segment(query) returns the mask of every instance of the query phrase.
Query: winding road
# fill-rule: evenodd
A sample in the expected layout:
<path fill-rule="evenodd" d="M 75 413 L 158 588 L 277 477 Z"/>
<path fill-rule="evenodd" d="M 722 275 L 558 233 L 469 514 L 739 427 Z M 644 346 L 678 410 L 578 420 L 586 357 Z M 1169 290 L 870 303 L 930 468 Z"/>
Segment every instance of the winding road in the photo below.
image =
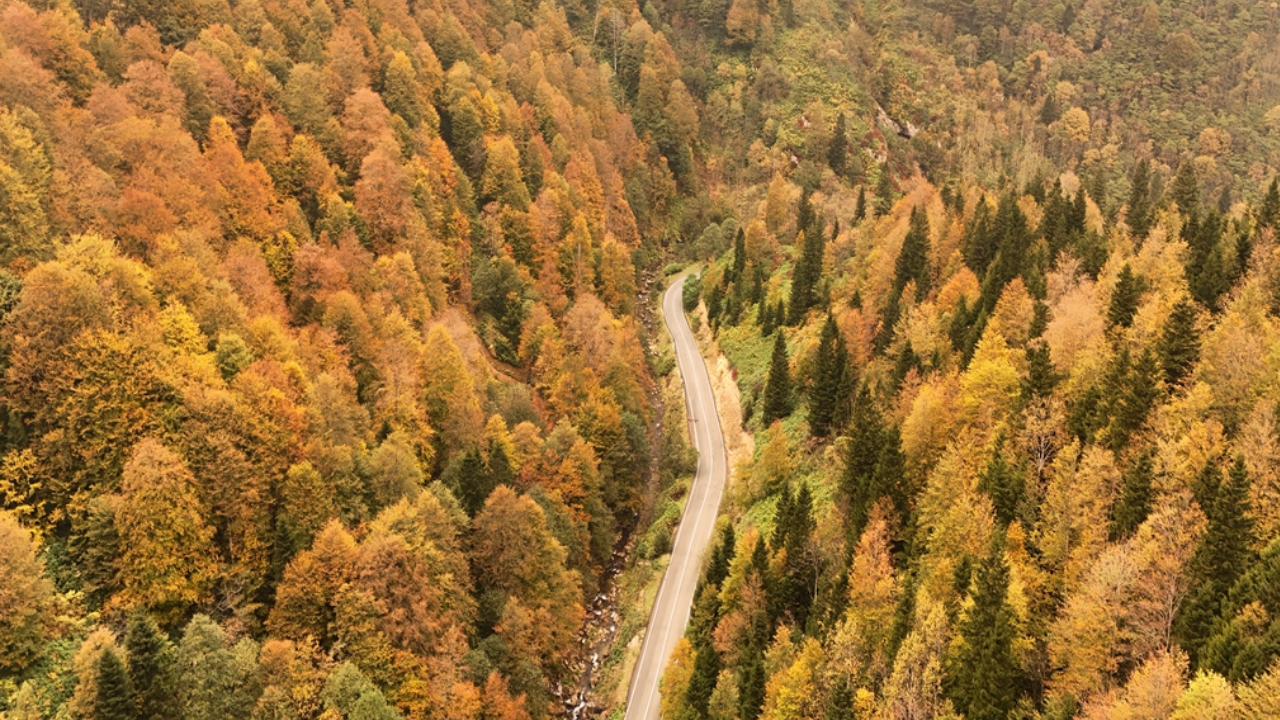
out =
<path fill-rule="evenodd" d="M 686 275 L 676 277 L 663 296 L 662 313 L 672 340 L 685 391 L 687 413 L 694 446 L 699 455 L 694 481 L 674 539 L 670 562 L 659 588 L 639 657 L 632 677 L 625 720 L 657 720 L 660 715 L 660 680 L 668 659 L 688 623 L 693 596 L 701 571 L 701 559 L 712 535 L 726 478 L 727 462 L 722 433 L 709 374 L 682 308 L 682 291 Z"/>

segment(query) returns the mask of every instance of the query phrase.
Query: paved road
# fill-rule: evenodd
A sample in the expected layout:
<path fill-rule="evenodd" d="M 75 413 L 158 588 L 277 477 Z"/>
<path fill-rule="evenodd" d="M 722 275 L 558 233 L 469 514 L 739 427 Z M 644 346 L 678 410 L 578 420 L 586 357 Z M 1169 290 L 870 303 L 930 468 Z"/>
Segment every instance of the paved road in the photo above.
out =
<path fill-rule="evenodd" d="M 660 679 L 668 659 L 688 622 L 694 592 L 701 575 L 701 559 L 713 532 L 726 476 L 727 462 L 722 434 L 709 375 L 682 309 L 683 275 L 676 278 L 663 297 L 662 312 L 672 339 L 685 390 L 687 411 L 694 445 L 699 453 L 697 469 L 690 495 L 674 540 L 670 563 L 659 589 L 639 658 L 632 677 L 625 720 L 658 720 L 660 713 Z"/>

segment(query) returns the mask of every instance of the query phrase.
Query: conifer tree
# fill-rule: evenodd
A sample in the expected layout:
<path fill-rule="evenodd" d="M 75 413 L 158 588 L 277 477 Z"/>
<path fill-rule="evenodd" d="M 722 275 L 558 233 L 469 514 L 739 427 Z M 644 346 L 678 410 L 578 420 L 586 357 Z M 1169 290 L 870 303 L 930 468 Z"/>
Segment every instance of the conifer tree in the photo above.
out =
<path fill-rule="evenodd" d="M 966 227 L 965 237 L 963 242 L 965 262 L 981 280 L 998 252 L 999 240 L 992 227 L 993 218 L 991 208 L 984 197 L 979 200 L 972 217 Z M 1045 212 L 1048 218 L 1052 206 Z"/>
<path fill-rule="evenodd" d="M 125 639 L 128 661 L 128 672 L 132 683 L 139 720 L 174 720 L 178 718 L 176 679 L 172 644 L 148 614 L 137 611 L 128 621 Z"/>
<path fill-rule="evenodd" d="M 719 655 L 711 642 L 704 642 L 697 647 L 693 670 L 686 691 L 686 699 L 689 705 L 697 714 L 699 718 L 707 717 L 709 701 L 719 675 L 721 665 Z"/>
<path fill-rule="evenodd" d="M 928 294 L 930 287 L 930 270 L 928 256 L 930 244 L 928 220 L 923 208 L 917 207 L 912 210 L 909 229 L 895 264 L 894 292 L 899 294 L 909 281 L 914 280 L 916 284 L 916 300 L 920 300 Z"/>
<path fill-rule="evenodd" d="M 889 164 L 886 162 L 880 169 L 879 177 L 875 191 L 876 201 L 876 214 L 878 217 L 886 215 L 890 212 L 893 206 L 893 188 Z"/>
<path fill-rule="evenodd" d="M 789 324 L 794 325 L 799 324 L 807 312 L 814 304 L 814 289 L 821 278 L 823 257 L 825 246 L 823 235 L 816 222 L 812 222 L 808 229 L 804 231 L 801 256 L 797 262 L 793 274 L 790 301 Z"/>
<path fill-rule="evenodd" d="M 846 173 L 848 161 L 848 142 L 845 115 L 841 112 L 837 117 L 835 128 L 828 150 L 827 157 L 829 167 L 837 177 L 843 177 Z"/>
<path fill-rule="evenodd" d="M 743 651 L 739 661 L 738 691 L 739 701 L 739 720 L 757 720 L 763 707 L 766 693 L 766 674 L 764 666 L 763 647 L 753 642 Z"/>
<path fill-rule="evenodd" d="M 92 714 L 93 720 L 133 720 L 138 717 L 135 709 L 133 688 L 124 665 L 113 648 L 109 647 L 103 650 L 97 661 L 97 691 Z"/>
<path fill-rule="evenodd" d="M 791 412 L 791 383 L 789 361 L 784 333 L 779 329 L 776 336 L 764 392 L 764 402 L 762 413 L 763 422 L 766 427 L 775 421 L 789 416 Z"/>
<path fill-rule="evenodd" d="M 1112 426 L 1110 432 L 1111 448 L 1118 453 L 1128 444 L 1130 436 L 1141 428 L 1159 396 L 1159 370 L 1154 354 L 1148 349 L 1143 351 L 1137 362 L 1125 369 L 1120 370 L 1123 374 L 1123 387 L 1113 398 Z"/>
<path fill-rule="evenodd" d="M 1170 190 L 1170 197 L 1184 216 L 1195 216 L 1199 214 L 1200 196 L 1199 179 L 1192 161 L 1186 160 L 1179 166 Z"/>
<path fill-rule="evenodd" d="M 1193 587 L 1180 609 L 1174 625 L 1175 635 L 1195 661 L 1212 631 L 1213 622 L 1227 593 L 1244 573 L 1251 558 L 1254 535 L 1249 498 L 1250 480 L 1243 457 L 1239 455 L 1223 483 L 1220 469 L 1211 461 L 1193 488 L 1208 520 L 1206 531 L 1190 563 Z"/>
<path fill-rule="evenodd" d="M 1124 473 L 1120 496 L 1113 507 L 1110 535 L 1113 540 L 1125 539 L 1131 536 L 1146 519 L 1152 510 L 1153 456 L 1149 450 L 1139 455 L 1135 462 Z"/>
<path fill-rule="evenodd" d="M 1015 468 L 1010 466 L 1004 458 L 1004 454 L 997 449 L 980 475 L 978 487 L 990 497 L 999 523 L 1006 526 L 1017 517 L 1017 512 L 1024 490 L 1024 481 Z"/>
<path fill-rule="evenodd" d="M 865 219 L 867 210 L 866 197 L 866 191 L 865 186 L 860 186 L 855 205 L 854 215 L 853 219 L 855 223 L 860 222 Z"/>
<path fill-rule="evenodd" d="M 1126 328 L 1131 325 L 1142 294 L 1142 281 L 1133 274 L 1130 264 L 1126 263 L 1122 268 L 1112 295 L 1108 313 L 1109 324 L 1113 327 L 1117 326 Z"/>
<path fill-rule="evenodd" d="M 992 540 L 988 554 L 978 567 L 972 589 L 973 604 L 960 625 L 961 646 L 947 667 L 947 683 L 950 696 L 968 720 L 1006 720 L 1017 698 L 1018 668 L 1011 649 L 1014 636 L 1013 613 L 1007 602 L 1009 568 L 1004 556 L 1004 539 L 998 532 Z"/>
<path fill-rule="evenodd" d="M 867 385 L 863 384 L 854 397 L 850 421 L 850 429 L 841 484 L 842 493 L 848 498 L 848 522 L 849 536 L 856 539 L 860 536 L 866 524 L 871 507 L 877 497 L 872 486 L 876 469 L 884 442 L 882 422 Z"/>
<path fill-rule="evenodd" d="M 858 720 L 854 708 L 854 696 L 847 677 L 842 673 L 837 679 L 829 694 L 825 706 L 822 720 Z"/>
<path fill-rule="evenodd" d="M 1148 160 L 1142 159 L 1136 166 L 1131 182 L 1132 187 L 1128 201 L 1128 208 L 1126 216 L 1126 221 L 1134 238 L 1138 240 L 1144 239 L 1149 231 L 1151 220 L 1151 190 L 1150 165 Z"/>
<path fill-rule="evenodd" d="M 758 304 L 757 315 L 757 325 L 761 328 L 760 333 L 762 337 L 767 337 L 775 331 L 774 314 L 772 310 L 772 305 L 767 298 L 762 298 Z"/>
<path fill-rule="evenodd" d="M 1259 227 L 1270 227 L 1276 230 L 1280 230 L 1280 178 L 1273 178 L 1261 205 L 1258 210 L 1256 219 Z"/>
<path fill-rule="evenodd" d="M 849 373 L 847 348 L 833 318 L 829 314 L 822 330 L 816 361 L 814 380 L 809 391 L 809 421 L 812 435 L 816 437 L 826 437 L 831 433 L 839 412 L 840 405 L 848 401 L 847 395 L 841 396 L 852 386 L 847 377 Z"/>
<path fill-rule="evenodd" d="M 1023 383 L 1022 392 L 1024 400 L 1047 397 L 1051 394 L 1059 379 L 1052 362 L 1049 345 L 1041 340 L 1028 344 L 1025 353 L 1029 375 Z"/>
<path fill-rule="evenodd" d="M 742 228 L 738 228 L 735 238 L 731 280 L 736 283 L 739 282 L 745 271 L 746 263 L 745 234 Z"/>
<path fill-rule="evenodd" d="M 1178 302 L 1174 307 L 1164 326 L 1157 346 L 1161 365 L 1166 383 L 1171 386 L 1179 385 L 1187 376 L 1199 358 L 1200 350 L 1199 331 L 1196 324 L 1197 314 L 1193 305 L 1184 299 Z"/>

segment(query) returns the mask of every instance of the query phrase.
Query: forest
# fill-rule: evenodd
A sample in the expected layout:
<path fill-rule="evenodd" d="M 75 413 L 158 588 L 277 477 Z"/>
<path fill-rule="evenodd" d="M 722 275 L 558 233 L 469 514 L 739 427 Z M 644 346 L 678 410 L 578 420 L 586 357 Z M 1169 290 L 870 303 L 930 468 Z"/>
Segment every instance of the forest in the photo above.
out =
<path fill-rule="evenodd" d="M 538 720 L 560 714 L 579 677 L 583 627 L 615 568 L 660 568 L 694 467 L 653 294 L 668 273 L 695 264 L 684 305 L 712 352 L 728 358 L 742 414 L 724 417 L 751 446 L 734 470 L 686 634 L 663 676 L 663 716 L 672 720 L 1257 719 L 1280 716 L 1280 11 L 1273 4 L 1206 0 L 601 0 L 0 0 L 0 716 L 8 720 Z M 602 700 L 601 716 L 621 720 L 625 704 Z M 626 635 L 605 662 L 625 668 Z"/>

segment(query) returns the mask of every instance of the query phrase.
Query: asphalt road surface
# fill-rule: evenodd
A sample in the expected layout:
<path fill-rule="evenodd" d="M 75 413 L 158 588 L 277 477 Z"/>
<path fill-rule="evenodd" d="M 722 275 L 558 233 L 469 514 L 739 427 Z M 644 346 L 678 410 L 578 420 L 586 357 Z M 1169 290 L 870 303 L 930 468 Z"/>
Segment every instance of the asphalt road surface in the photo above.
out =
<path fill-rule="evenodd" d="M 660 680 L 668 659 L 687 626 L 694 592 L 701 575 L 701 559 L 712 535 L 726 478 L 727 461 L 720 424 L 708 371 L 682 309 L 682 291 L 685 275 L 675 279 L 662 298 L 662 313 L 672 340 L 685 391 L 687 412 L 694 445 L 699 454 L 695 478 L 674 541 L 670 562 L 660 586 L 631 683 L 625 720 L 657 720 L 660 715 Z"/>

